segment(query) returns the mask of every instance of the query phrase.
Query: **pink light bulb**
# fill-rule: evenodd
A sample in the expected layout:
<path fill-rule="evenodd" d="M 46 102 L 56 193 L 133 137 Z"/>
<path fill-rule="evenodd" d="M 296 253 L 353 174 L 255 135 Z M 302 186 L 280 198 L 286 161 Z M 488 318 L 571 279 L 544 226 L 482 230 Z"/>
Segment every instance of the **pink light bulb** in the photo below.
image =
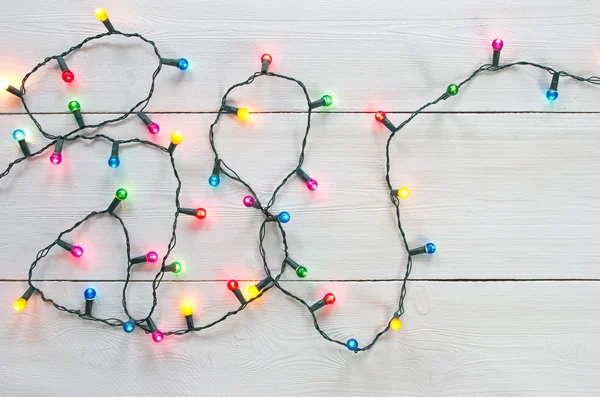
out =
<path fill-rule="evenodd" d="M 57 165 L 61 163 L 62 161 L 62 157 L 61 153 L 56 153 L 55 151 L 50 157 L 50 162 L 55 165 Z"/>
<path fill-rule="evenodd" d="M 155 341 L 153 342 L 159 343 L 164 339 L 164 335 L 163 334 L 160 330 L 156 330 L 156 331 L 152 333 L 152 339 Z"/>
<path fill-rule="evenodd" d="M 147 126 L 147 127 L 150 133 L 154 134 L 158 134 L 160 130 L 160 129 L 159 125 L 153 122 Z"/>
<path fill-rule="evenodd" d="M 493 39 L 492 46 L 493 50 L 498 51 L 500 51 L 503 47 L 503 40 L 498 38 L 497 37 L 494 41 Z"/>
<path fill-rule="evenodd" d="M 156 252 L 152 251 L 151 251 L 146 254 L 146 260 L 153 263 L 157 261 L 158 259 L 158 255 Z"/>
<path fill-rule="evenodd" d="M 247 207 L 252 207 L 255 205 L 255 201 L 254 197 L 250 196 L 245 196 L 243 200 L 243 204 Z"/>
<path fill-rule="evenodd" d="M 313 191 L 317 190 L 318 186 L 318 182 L 316 180 L 312 179 L 310 179 L 310 180 L 306 182 L 306 184 L 309 190 Z"/>
<path fill-rule="evenodd" d="M 82 256 L 83 256 L 84 252 L 83 248 L 79 246 L 73 246 L 72 250 L 71 248 L 71 253 L 74 257 L 78 258 Z"/>

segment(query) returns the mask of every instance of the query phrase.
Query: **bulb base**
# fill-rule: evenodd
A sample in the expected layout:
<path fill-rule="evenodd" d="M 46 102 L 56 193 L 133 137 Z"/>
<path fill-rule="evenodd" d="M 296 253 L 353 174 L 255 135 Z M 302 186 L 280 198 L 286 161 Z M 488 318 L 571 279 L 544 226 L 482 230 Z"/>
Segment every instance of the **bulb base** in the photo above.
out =
<path fill-rule="evenodd" d="M 108 31 L 108 32 L 113 33 L 115 32 L 115 28 L 114 27 L 108 18 L 104 21 L 102 21 L 102 22 Z"/>
<path fill-rule="evenodd" d="M 147 324 L 149 328 L 150 332 L 151 333 L 155 333 L 153 332 L 157 331 L 157 328 L 153 320 L 149 317 L 148 317 L 146 321 Z"/>
<path fill-rule="evenodd" d="M 18 141 L 18 143 L 25 157 L 29 157 L 31 154 L 30 150 L 26 141 L 24 140 L 26 139 L 21 139 L 23 140 Z"/>
<path fill-rule="evenodd" d="M 239 108 L 233 106 L 227 105 L 222 105 L 223 112 L 224 111 L 228 113 L 236 114 L 236 116 L 239 109 Z"/>
<path fill-rule="evenodd" d="M 74 111 L 73 112 L 77 123 L 80 128 L 84 128 L 86 126 L 82 117 L 81 111 L 79 109 Z"/>
<path fill-rule="evenodd" d="M 121 202 L 121 200 L 116 197 L 112 200 L 112 201 L 107 210 L 109 212 L 114 212 Z"/>
<path fill-rule="evenodd" d="M 284 260 L 284 262 L 288 264 L 293 270 L 297 270 L 300 266 L 299 264 L 290 258 L 288 257 L 287 256 Z"/>
<path fill-rule="evenodd" d="M 560 78 L 559 72 L 555 72 L 553 75 L 551 82 L 550 88 L 548 88 L 552 91 L 558 91 L 559 76 Z"/>
<path fill-rule="evenodd" d="M 269 66 L 271 62 L 267 59 L 263 59 L 261 62 L 261 72 L 262 74 L 266 74 L 268 71 Z"/>
<path fill-rule="evenodd" d="M 177 267 L 177 262 L 170 263 L 172 264 L 162 266 L 161 270 L 164 272 L 171 272 L 176 273 Z"/>
<path fill-rule="evenodd" d="M 396 129 L 395 125 L 386 117 L 382 120 L 382 124 L 383 124 L 392 132 L 394 132 Z"/>
<path fill-rule="evenodd" d="M 133 265 L 134 264 L 146 263 L 147 261 L 147 256 L 145 255 L 142 255 L 135 257 L 131 259 L 130 263 Z"/>
<path fill-rule="evenodd" d="M 311 312 L 312 313 L 327 305 L 327 303 L 325 299 L 323 298 L 311 306 L 309 309 Z"/>
<path fill-rule="evenodd" d="M 196 216 L 197 209 L 187 208 L 179 208 L 178 212 L 182 214 L 183 214 L 191 216 Z"/>
<path fill-rule="evenodd" d="M 300 168 L 297 168 L 296 171 L 297 174 L 301 177 L 304 182 L 308 182 L 311 179 L 309 175 L 304 171 Z"/>
<path fill-rule="evenodd" d="M 171 66 L 179 68 L 179 59 L 164 58 L 160 58 L 162 59 L 160 60 L 163 65 Z"/>
<path fill-rule="evenodd" d="M 22 98 L 22 94 L 20 90 L 16 88 L 11 85 L 10 85 L 6 88 L 6 92 L 7 91 L 12 94 L 20 98 Z"/>
<path fill-rule="evenodd" d="M 63 71 L 68 70 L 68 67 L 63 57 L 62 56 L 58 56 L 60 57 L 57 57 L 57 61 L 62 72 Z"/>
<path fill-rule="evenodd" d="M 59 239 L 56 244 L 67 251 L 71 252 L 73 248 L 73 245 L 70 244 L 60 239 Z"/>
<path fill-rule="evenodd" d="M 21 297 L 23 299 L 27 301 L 32 295 L 36 290 L 35 289 L 33 286 L 30 286 L 26 291 Z"/>
<path fill-rule="evenodd" d="M 188 330 L 190 330 L 194 329 L 194 324 L 193 315 L 187 315 L 189 316 L 185 316 L 186 322 L 186 323 Z"/>
<path fill-rule="evenodd" d="M 91 299 L 87 300 L 86 298 L 85 309 L 85 315 L 90 316 L 92 315 L 92 311 L 94 302 L 94 299 Z"/>
<path fill-rule="evenodd" d="M 326 106 L 326 102 L 325 98 L 320 98 L 319 100 L 315 101 L 310 104 L 310 109 L 313 109 L 321 107 Z"/>
<path fill-rule="evenodd" d="M 239 288 L 237 288 L 232 291 L 242 306 L 243 305 L 247 303 L 247 302 L 244 297 L 243 294 Z"/>
<path fill-rule="evenodd" d="M 174 152 L 174 151 L 178 145 L 174 144 L 171 142 L 168 148 L 168 153 L 172 155 Z"/>
<path fill-rule="evenodd" d="M 152 123 L 151 119 L 143 112 L 141 111 L 137 113 L 138 117 L 143 121 L 146 126 L 148 126 Z"/>
<path fill-rule="evenodd" d="M 494 50 L 493 53 L 492 66 L 496 66 L 495 67 L 499 66 L 500 54 L 501 51 L 499 50 Z"/>

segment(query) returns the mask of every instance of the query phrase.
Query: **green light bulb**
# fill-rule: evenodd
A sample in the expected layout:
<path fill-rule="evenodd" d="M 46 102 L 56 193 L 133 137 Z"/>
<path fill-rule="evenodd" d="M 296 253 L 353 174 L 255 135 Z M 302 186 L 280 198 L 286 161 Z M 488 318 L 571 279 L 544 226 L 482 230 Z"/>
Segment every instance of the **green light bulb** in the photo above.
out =
<path fill-rule="evenodd" d="M 173 263 L 175 266 L 174 274 L 175 272 L 176 274 L 180 272 L 182 268 L 181 264 L 178 262 L 173 262 Z"/>
<path fill-rule="evenodd" d="M 306 268 L 302 266 L 300 266 L 296 269 L 296 273 L 298 277 L 303 278 L 307 276 L 308 272 Z"/>
<path fill-rule="evenodd" d="M 80 103 L 74 100 L 70 102 L 69 102 L 68 106 L 70 111 L 73 112 L 79 110 L 80 110 Z"/>
<path fill-rule="evenodd" d="M 325 102 L 325 106 L 330 106 L 333 102 L 333 100 L 331 96 L 329 95 L 324 95 L 323 98 Z"/>
<path fill-rule="evenodd" d="M 119 189 L 118 189 L 115 195 L 116 198 L 122 201 L 126 199 L 128 195 L 127 191 L 125 189 L 121 188 Z"/>
<path fill-rule="evenodd" d="M 452 96 L 453 96 L 457 94 L 459 90 L 458 86 L 455 84 L 450 84 L 447 88 L 447 92 L 446 90 L 447 95 Z"/>

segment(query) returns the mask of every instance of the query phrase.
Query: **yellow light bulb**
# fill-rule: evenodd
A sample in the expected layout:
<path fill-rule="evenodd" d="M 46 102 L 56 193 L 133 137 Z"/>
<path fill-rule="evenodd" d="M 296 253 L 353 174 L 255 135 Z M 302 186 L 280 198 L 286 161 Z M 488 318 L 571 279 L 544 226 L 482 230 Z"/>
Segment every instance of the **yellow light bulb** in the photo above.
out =
<path fill-rule="evenodd" d="M 16 311 L 19 312 L 25 309 L 25 308 L 27 304 L 27 300 L 26 300 L 23 298 L 19 298 L 14 302 L 13 306 Z"/>
<path fill-rule="evenodd" d="M 253 298 L 259 295 L 259 291 L 255 285 L 250 285 L 252 286 L 248 287 L 248 294 L 250 298 Z"/>
<path fill-rule="evenodd" d="M 399 330 L 402 326 L 402 322 L 399 318 L 395 317 L 390 321 L 390 328 L 395 331 Z"/>
<path fill-rule="evenodd" d="M 181 132 L 177 131 L 176 131 L 171 134 L 171 142 L 175 145 L 176 145 L 180 144 L 183 140 L 183 135 Z"/>
<path fill-rule="evenodd" d="M 410 190 L 406 187 L 400 187 L 402 188 L 398 189 L 398 197 L 405 199 L 409 197 L 410 195 Z"/>
<path fill-rule="evenodd" d="M 4 79 L 0 79 L 0 89 L 5 90 L 9 87 L 9 82 L 8 80 L 3 78 Z"/>
<path fill-rule="evenodd" d="M 250 113 L 249 113 L 248 109 L 244 108 L 239 108 L 237 112 L 237 117 L 238 117 L 242 120 L 248 120 L 249 116 Z"/>
<path fill-rule="evenodd" d="M 189 316 L 193 314 L 193 307 L 191 303 L 187 302 L 183 304 L 181 309 L 184 316 Z"/>
<path fill-rule="evenodd" d="M 103 8 L 98 8 L 97 10 L 96 8 L 95 15 L 96 17 L 99 21 L 104 22 L 108 19 L 108 15 L 107 11 Z"/>

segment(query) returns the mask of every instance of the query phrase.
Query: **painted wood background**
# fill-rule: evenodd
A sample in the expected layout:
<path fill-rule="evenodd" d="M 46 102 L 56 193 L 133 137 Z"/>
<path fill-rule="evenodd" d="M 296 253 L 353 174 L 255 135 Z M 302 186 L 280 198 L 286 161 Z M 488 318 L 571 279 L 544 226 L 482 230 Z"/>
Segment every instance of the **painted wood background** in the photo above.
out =
<path fill-rule="evenodd" d="M 34 296 L 23 313 L 15 313 L 10 304 L 26 289 L 27 271 L 37 251 L 90 211 L 105 208 L 117 186 L 126 186 L 130 195 L 120 212 L 132 236 L 132 252 L 165 252 L 171 229 L 175 183 L 167 155 L 141 146 L 123 146 L 118 170 L 106 166 L 111 147 L 103 141 L 66 144 L 63 164 L 53 168 L 45 155 L 20 164 L 0 183 L 0 302 L 0 394 L 4 396 L 64 396 L 68 395 L 153 396 L 179 395 L 346 396 L 596 396 L 600 392 L 599 263 L 600 88 L 561 79 L 558 101 L 550 103 L 543 97 L 551 76 L 534 69 L 518 68 L 484 75 L 404 129 L 392 145 L 392 182 L 410 187 L 413 195 L 401 205 L 409 243 L 437 242 L 437 254 L 414 260 L 402 330 L 385 335 L 370 352 L 356 355 L 319 337 L 306 310 L 274 290 L 248 309 L 204 333 L 168 338 L 159 345 L 139 331 L 131 335 L 58 312 Z M 141 137 L 167 146 L 171 130 L 181 130 L 186 137 L 175 158 L 183 181 L 182 202 L 207 208 L 210 216 L 201 224 L 181 217 L 174 258 L 186 263 L 185 273 L 164 277 L 155 318 L 163 330 L 186 327 L 179 306 L 184 297 L 194 300 L 196 323 L 207 323 L 238 306 L 224 282 L 235 277 L 245 286 L 264 276 L 257 247 L 261 215 L 240 205 L 245 191 L 226 177 L 216 190 L 206 184 L 213 165 L 207 133 L 226 88 L 257 71 L 263 51 L 274 55 L 272 70 L 303 80 L 312 98 L 330 93 L 335 105 L 314 115 L 304 168 L 321 183 L 315 195 L 295 178 L 281 191 L 275 208 L 289 211 L 290 254 L 310 270 L 307 280 L 284 275 L 285 287 L 311 301 L 332 290 L 338 299 L 318 315 L 324 329 L 335 338 L 367 342 L 387 321 L 397 302 L 405 257 L 384 182 L 386 130 L 374 121 L 373 110 L 384 109 L 395 123 L 491 59 L 491 39 L 503 37 L 502 62 L 528 60 L 584 76 L 600 74 L 600 5 L 593 1 L 506 1 L 495 4 L 473 0 L 400 2 L 390 0 L 273 2 L 143 1 L 34 1 L 6 3 L 0 15 L 0 74 L 16 83 L 40 61 L 104 30 L 92 13 L 102 5 L 119 31 L 140 33 L 155 41 L 163 57 L 186 57 L 192 65 L 186 72 L 164 67 L 148 109 L 162 131 L 151 138 L 138 118 L 101 128 L 102 133 L 121 138 Z M 53 62 L 27 84 L 31 108 L 49 133 L 62 134 L 77 126 L 65 104 L 75 97 L 81 102 L 86 121 L 100 121 L 123 112 L 146 95 L 156 60 L 148 46 L 136 40 L 109 38 L 74 53 L 68 60 L 78 82 L 66 88 Z M 219 126 L 217 145 L 228 163 L 265 199 L 296 163 L 306 119 L 305 104 L 296 85 L 262 78 L 255 85 L 237 91 L 231 100 L 255 112 L 245 126 L 228 117 Z M 83 308 L 82 290 L 92 285 L 98 292 L 95 314 L 121 317 L 121 292 L 126 258 L 124 239 L 112 220 L 100 217 L 71 235 L 87 249 L 78 264 L 56 250 L 35 270 L 34 279 L 65 306 Z M 23 128 L 33 149 L 45 144 L 17 100 L 0 93 L 0 169 L 21 154 L 10 133 Z M 152 303 L 150 282 L 157 269 L 149 266 L 136 272 L 128 296 L 134 316 L 143 317 Z M 271 229 L 267 243 L 268 258 L 275 264 L 282 258 L 278 236 Z"/>

